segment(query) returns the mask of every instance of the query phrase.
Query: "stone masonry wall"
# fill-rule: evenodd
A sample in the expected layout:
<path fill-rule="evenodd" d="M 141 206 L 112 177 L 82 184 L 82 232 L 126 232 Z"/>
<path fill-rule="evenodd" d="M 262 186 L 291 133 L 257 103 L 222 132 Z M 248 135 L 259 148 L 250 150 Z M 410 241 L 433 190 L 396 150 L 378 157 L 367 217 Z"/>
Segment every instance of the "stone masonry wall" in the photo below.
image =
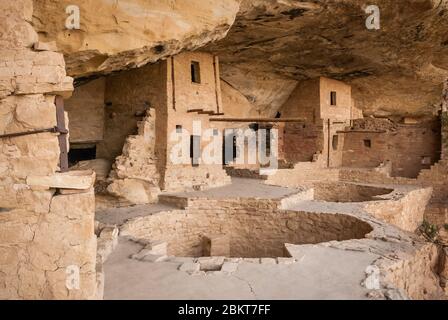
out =
<path fill-rule="evenodd" d="M 230 246 L 230 257 L 272 257 L 285 256 L 284 243 L 302 244 L 309 243 L 316 243 L 333 240 L 344 240 L 363 237 L 372 230 L 368 224 L 350 216 L 334 214 L 328 215 L 289 211 L 275 210 L 278 204 L 276 201 L 256 199 L 232 200 L 224 200 L 198 199 L 191 203 L 187 210 L 177 210 L 169 212 L 162 212 L 136 219 L 126 223 L 121 230 L 121 235 L 129 235 L 134 237 L 151 241 L 166 241 L 168 245 L 168 251 L 169 255 L 186 256 L 203 256 L 202 242 L 204 237 L 224 235 L 229 236 Z"/>
<path fill-rule="evenodd" d="M 104 135 L 105 115 L 104 94 L 105 96 L 105 78 L 102 77 L 75 88 L 75 89 L 71 98 L 65 101 L 65 110 L 68 112 L 70 121 L 69 127 L 70 133 L 70 143 L 96 143 L 99 141 L 103 140 Z"/>
<path fill-rule="evenodd" d="M 156 119 L 155 110 L 148 110 L 146 116 L 142 121 L 138 123 L 138 135 L 129 136 L 124 146 L 122 155 L 118 156 L 109 177 L 112 181 L 107 190 L 114 195 L 125 199 L 133 204 L 142 204 L 146 203 L 157 202 L 157 196 L 160 192 L 159 185 L 159 174 L 156 167 L 157 161 L 155 154 L 155 127 Z"/>
<path fill-rule="evenodd" d="M 390 121 L 378 119 L 364 119 L 355 121 L 355 126 L 361 125 L 368 128 L 360 130 L 370 130 L 371 132 L 356 132 L 344 134 L 343 159 L 342 166 L 347 167 L 375 167 L 386 161 L 391 161 L 392 165 L 392 175 L 405 177 L 416 178 L 419 173 L 422 169 L 427 169 L 440 159 L 440 125 L 438 121 L 428 121 L 416 124 L 394 124 L 391 128 Z M 365 141 L 370 141 L 370 145 L 366 145 Z M 378 134 L 372 131 L 379 130 Z M 384 129 L 386 132 L 379 132 Z"/>
<path fill-rule="evenodd" d="M 91 173 L 82 173 L 78 176 L 61 175 L 57 173 L 60 153 L 57 135 L 50 132 L 10 138 L 0 140 L 0 299 L 81 299 L 94 298 L 96 293 L 96 238 L 93 232 L 94 196 L 91 186 L 94 178 Z M 53 51 L 55 45 L 36 42 L 38 38 L 30 23 L 33 12 L 33 0 L 0 1 L 0 134 L 6 134 L 55 127 L 56 121 L 55 95 L 68 96 L 73 89 L 72 79 L 66 76 L 63 55 Z M 67 276 L 66 271 L 69 266 L 79 266 L 80 287 L 66 287 Z M 58 195 L 54 192 L 60 187 Z"/>

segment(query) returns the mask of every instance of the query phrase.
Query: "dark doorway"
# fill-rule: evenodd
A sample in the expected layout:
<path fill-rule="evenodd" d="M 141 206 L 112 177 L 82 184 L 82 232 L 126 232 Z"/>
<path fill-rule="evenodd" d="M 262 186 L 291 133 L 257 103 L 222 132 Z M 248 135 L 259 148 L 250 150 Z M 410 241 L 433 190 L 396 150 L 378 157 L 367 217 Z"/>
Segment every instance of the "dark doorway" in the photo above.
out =
<path fill-rule="evenodd" d="M 68 154 L 68 158 L 69 166 L 72 166 L 81 161 L 90 160 L 96 159 L 96 146 L 95 144 L 89 145 L 79 145 L 73 144 L 70 146 L 70 150 Z"/>
<path fill-rule="evenodd" d="M 197 135 L 191 135 L 190 138 L 190 155 L 192 166 L 195 167 L 199 166 L 199 160 L 201 156 L 201 147 L 200 149 L 201 136 Z"/>
<path fill-rule="evenodd" d="M 337 96 L 335 91 L 331 91 L 330 96 L 331 107 L 332 106 L 336 106 L 337 104 Z"/>
<path fill-rule="evenodd" d="M 199 62 L 193 61 L 191 63 L 191 81 L 194 83 L 196 83 L 200 84 L 201 82 L 200 70 L 200 66 Z"/>

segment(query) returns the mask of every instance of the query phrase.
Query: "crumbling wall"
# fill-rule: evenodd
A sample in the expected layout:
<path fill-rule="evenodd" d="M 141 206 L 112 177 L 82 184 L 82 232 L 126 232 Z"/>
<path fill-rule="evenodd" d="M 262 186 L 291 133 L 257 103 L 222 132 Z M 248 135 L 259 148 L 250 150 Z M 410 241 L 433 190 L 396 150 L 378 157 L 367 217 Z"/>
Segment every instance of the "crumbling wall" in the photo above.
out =
<path fill-rule="evenodd" d="M 90 172 L 75 177 L 57 174 L 60 151 L 56 133 L 40 133 L 29 135 L 0 139 L 0 299 L 79 299 L 94 298 L 96 291 L 96 273 L 95 268 L 96 238 L 93 232 L 94 195 L 91 189 L 94 178 Z M 69 93 L 73 90 L 72 79 L 66 76 L 63 55 L 52 51 L 55 45 L 37 43 L 37 35 L 30 23 L 33 12 L 33 0 L 1 1 L 0 4 L 0 85 L 0 135 L 55 127 L 56 123 L 55 95 Z M 79 268 L 80 287 L 67 287 L 67 269 L 70 265 Z M 55 195 L 56 188 L 60 188 L 60 195 Z"/>
<path fill-rule="evenodd" d="M 105 119 L 104 140 L 98 145 L 97 152 L 97 157 L 107 159 L 112 161 L 122 153 L 124 144 L 128 136 L 137 134 L 137 123 L 142 120 L 146 114 L 146 110 L 151 107 L 158 111 L 166 108 L 166 73 L 164 69 L 166 65 L 165 61 L 160 63 L 147 65 L 143 67 L 118 73 L 107 77 L 106 83 L 105 106 L 106 104 Z M 157 112 L 158 119 L 162 119 L 161 113 Z"/>
<path fill-rule="evenodd" d="M 380 259 L 376 264 L 383 270 L 384 281 L 390 283 L 403 290 L 408 297 L 416 300 L 427 299 L 441 299 L 443 295 L 443 291 L 439 285 L 439 280 L 436 276 L 438 272 L 439 253 L 436 245 L 432 243 L 425 243 L 418 246 L 412 255 L 402 253 L 394 259 Z"/>
<path fill-rule="evenodd" d="M 125 199 L 133 204 L 139 204 L 157 202 L 157 196 L 160 192 L 159 185 L 159 173 L 156 166 L 157 162 L 155 154 L 155 130 L 156 116 L 154 110 L 148 110 L 146 116 L 142 121 L 138 123 L 138 135 L 129 136 L 123 148 L 122 155 L 118 156 L 109 177 L 112 182 L 107 189 L 111 194 Z"/>
<path fill-rule="evenodd" d="M 366 119 L 354 121 L 354 127 L 356 131 L 344 134 L 344 145 L 342 166 L 347 167 L 375 167 L 386 161 L 391 161 L 392 165 L 392 176 L 398 176 L 416 178 L 422 169 L 429 169 L 431 165 L 438 161 L 440 157 L 440 126 L 438 121 L 427 121 L 415 124 L 396 124 L 384 119 L 376 119 L 366 118 Z"/>

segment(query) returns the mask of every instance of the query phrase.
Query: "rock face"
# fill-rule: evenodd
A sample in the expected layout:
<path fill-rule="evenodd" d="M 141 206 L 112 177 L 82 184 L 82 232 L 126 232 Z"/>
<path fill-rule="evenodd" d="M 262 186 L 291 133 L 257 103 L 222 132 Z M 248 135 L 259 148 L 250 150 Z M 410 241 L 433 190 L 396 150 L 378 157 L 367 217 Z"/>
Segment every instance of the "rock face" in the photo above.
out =
<path fill-rule="evenodd" d="M 42 41 L 54 41 L 65 56 L 68 74 L 77 78 L 142 66 L 185 50 L 193 50 L 207 45 L 207 50 L 221 56 L 223 79 L 242 93 L 256 106 L 255 112 L 264 116 L 273 116 L 288 97 L 299 80 L 324 76 L 344 81 L 353 86 L 353 94 L 358 105 L 367 115 L 388 116 L 400 114 L 432 114 L 440 102 L 441 83 L 448 75 L 448 40 L 446 34 L 448 26 L 448 0 L 391 1 L 381 0 L 375 3 L 380 9 L 380 30 L 368 30 L 365 23 L 370 14 L 365 11 L 365 4 L 355 0 L 306 1 L 276 0 L 228 0 L 217 2 L 209 0 L 180 1 L 164 0 L 91 1 L 85 0 L 76 2 L 80 9 L 80 30 L 65 29 L 65 21 L 69 15 L 64 12 L 70 1 L 34 0 L 33 23 Z"/>
<path fill-rule="evenodd" d="M 222 77 L 243 93 L 261 110 L 272 114 L 284 98 L 281 94 L 273 99 L 269 92 L 289 90 L 291 81 L 324 76 L 347 82 L 353 86 L 353 94 L 359 108 L 363 109 L 365 113 L 379 115 L 433 113 L 435 103 L 439 105 L 443 79 L 448 76 L 448 45 L 446 31 L 448 27 L 448 1 L 423 0 L 413 1 L 374 1 L 380 10 L 380 30 L 367 30 L 365 22 L 368 16 L 364 9 L 364 3 L 355 0 L 335 1 L 290 1 L 268 0 L 249 1 L 244 0 L 233 26 L 225 39 L 208 46 L 209 50 L 219 55 L 222 63 Z M 259 81 L 255 84 L 246 80 L 248 76 Z M 270 81 L 275 83 L 263 88 Z M 259 87 L 254 92 L 253 87 Z"/>
<path fill-rule="evenodd" d="M 80 30 L 69 30 L 65 28 L 65 22 L 69 14 L 65 13 L 66 7 L 73 4 L 73 1 L 34 0 L 34 6 L 33 23 L 39 34 L 40 39 L 47 41 L 55 40 L 59 49 L 65 54 L 68 74 L 72 76 L 83 76 L 100 72 L 104 73 L 143 65 L 177 53 L 184 49 L 194 49 L 200 47 L 209 42 L 224 37 L 232 24 L 239 7 L 239 0 L 214 1 L 210 0 L 184 0 L 180 1 L 166 0 L 125 0 L 117 1 L 107 0 L 91 1 L 87 0 L 75 1 L 80 10 Z"/>

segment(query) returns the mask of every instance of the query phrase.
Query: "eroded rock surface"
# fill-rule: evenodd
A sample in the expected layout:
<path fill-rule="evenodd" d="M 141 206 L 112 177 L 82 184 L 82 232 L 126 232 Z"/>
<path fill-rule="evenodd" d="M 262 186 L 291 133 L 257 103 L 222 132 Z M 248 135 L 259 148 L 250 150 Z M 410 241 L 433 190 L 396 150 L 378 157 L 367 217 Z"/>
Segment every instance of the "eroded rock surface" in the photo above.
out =
<path fill-rule="evenodd" d="M 209 50 L 219 55 L 222 63 L 222 77 L 246 95 L 260 110 L 272 115 L 285 99 L 283 95 L 270 95 L 272 91 L 288 92 L 291 81 L 324 76 L 345 81 L 353 85 L 353 94 L 358 106 L 367 114 L 383 115 L 432 113 L 435 104 L 439 104 L 443 78 L 448 77 L 448 45 L 446 32 L 448 28 L 448 1 L 423 0 L 415 1 L 375 1 L 380 10 L 380 30 L 368 30 L 364 23 L 369 15 L 364 10 L 365 3 L 353 0 L 339 1 L 291 1 L 259 0 L 255 1 L 243 1 L 234 25 L 225 39 L 209 46 Z M 248 77 L 255 79 L 248 82 Z M 268 82 L 273 83 L 265 88 Z"/>
<path fill-rule="evenodd" d="M 105 73 L 122 69 L 141 66 L 149 62 L 155 62 L 161 58 L 173 55 L 184 49 L 194 49 L 202 46 L 207 43 L 224 37 L 232 24 L 239 7 L 239 0 L 216 1 L 210 0 L 177 1 L 167 0 L 135 0 L 119 1 L 107 0 L 91 1 L 87 0 L 75 1 L 80 9 L 80 30 L 67 30 L 64 23 L 69 15 L 65 13 L 66 7 L 73 4 L 73 1 L 34 0 L 33 24 L 41 39 L 48 41 L 55 40 L 59 49 L 65 54 L 68 74 L 72 76 L 84 76 L 98 72 Z"/>

